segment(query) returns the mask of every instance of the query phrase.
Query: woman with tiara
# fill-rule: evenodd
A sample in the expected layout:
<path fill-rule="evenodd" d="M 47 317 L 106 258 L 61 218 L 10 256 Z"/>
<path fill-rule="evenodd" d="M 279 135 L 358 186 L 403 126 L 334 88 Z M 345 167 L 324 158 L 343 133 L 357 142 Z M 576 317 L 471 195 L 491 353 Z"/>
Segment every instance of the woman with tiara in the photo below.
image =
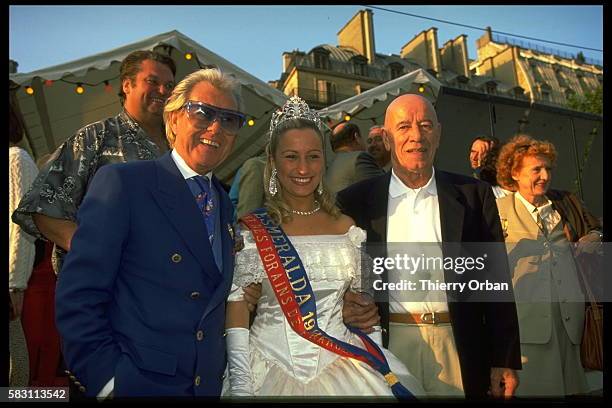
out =
<path fill-rule="evenodd" d="M 409 398 L 425 394 L 422 388 L 401 362 L 388 351 L 378 347 L 382 343 L 379 328 L 369 337 L 345 325 L 342 318 L 343 296 L 347 290 L 362 291 L 360 266 L 361 260 L 360 247 L 366 237 L 365 231 L 355 226 L 353 220 L 339 211 L 322 181 L 325 166 L 323 125 L 317 113 L 298 97 L 292 97 L 272 116 L 264 177 L 265 189 L 265 207 L 242 218 L 241 234 L 245 245 L 237 254 L 232 291 L 227 302 L 226 335 L 229 374 L 224 385 L 224 396 L 392 396 Z M 242 286 L 262 282 L 262 291 L 255 318 L 249 331 L 249 313 L 242 294 Z"/>

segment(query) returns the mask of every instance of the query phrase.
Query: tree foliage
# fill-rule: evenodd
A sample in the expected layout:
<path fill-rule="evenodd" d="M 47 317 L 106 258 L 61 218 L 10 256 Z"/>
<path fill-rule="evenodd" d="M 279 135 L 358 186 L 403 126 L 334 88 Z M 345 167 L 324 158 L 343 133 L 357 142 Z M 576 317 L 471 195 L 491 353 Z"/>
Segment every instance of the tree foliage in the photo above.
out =
<path fill-rule="evenodd" d="M 603 112 L 603 88 L 601 85 L 592 92 L 587 92 L 582 96 L 575 94 L 571 95 L 568 99 L 568 107 L 572 109 L 584 112 L 597 114 L 602 116 Z"/>

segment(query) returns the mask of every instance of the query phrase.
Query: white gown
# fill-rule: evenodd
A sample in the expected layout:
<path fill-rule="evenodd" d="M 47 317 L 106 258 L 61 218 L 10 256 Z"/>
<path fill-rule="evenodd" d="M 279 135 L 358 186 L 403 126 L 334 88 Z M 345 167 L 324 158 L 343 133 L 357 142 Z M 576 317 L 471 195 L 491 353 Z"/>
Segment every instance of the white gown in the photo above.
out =
<path fill-rule="evenodd" d="M 246 247 L 237 254 L 232 290 L 228 301 L 243 300 L 242 287 L 254 282 L 262 282 L 262 295 L 259 300 L 255 319 L 250 329 L 250 360 L 254 394 L 261 396 L 393 396 L 392 392 L 382 375 L 366 364 L 354 359 L 341 357 L 302 338 L 287 323 L 263 268 L 252 234 L 247 230 L 241 232 Z M 354 226 L 344 235 L 327 235 L 293 236 L 289 237 L 300 257 L 307 273 L 316 299 L 319 327 L 330 335 L 346 342 L 364 348 L 362 341 L 348 330 L 342 319 L 343 296 L 348 288 L 360 290 L 360 246 L 366 236 L 365 231 Z M 392 370 L 404 385 L 416 396 L 426 395 L 418 380 L 410 374 L 405 366 L 387 350 L 383 350 Z M 226 376 L 223 393 L 227 396 L 229 385 Z"/>

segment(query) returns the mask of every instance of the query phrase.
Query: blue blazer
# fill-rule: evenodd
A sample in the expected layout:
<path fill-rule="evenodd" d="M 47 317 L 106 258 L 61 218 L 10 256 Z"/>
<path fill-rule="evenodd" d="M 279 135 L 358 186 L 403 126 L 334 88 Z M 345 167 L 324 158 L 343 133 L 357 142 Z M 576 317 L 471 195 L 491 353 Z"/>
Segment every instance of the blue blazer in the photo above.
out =
<path fill-rule="evenodd" d="M 138 161 L 104 166 L 98 170 L 79 209 L 77 219 L 78 225 L 58 280 L 56 294 L 56 322 L 63 341 L 63 352 L 67 365 L 87 396 L 96 396 L 107 382 L 114 376 L 114 396 L 219 396 L 226 362 L 224 330 L 225 301 L 230 291 L 234 265 L 231 223 L 232 206 L 219 181 L 213 177 L 213 182 L 219 197 L 222 238 L 223 270 L 217 268 L 207 236 L 205 223 L 192 194 L 169 153 L 153 161 Z"/>

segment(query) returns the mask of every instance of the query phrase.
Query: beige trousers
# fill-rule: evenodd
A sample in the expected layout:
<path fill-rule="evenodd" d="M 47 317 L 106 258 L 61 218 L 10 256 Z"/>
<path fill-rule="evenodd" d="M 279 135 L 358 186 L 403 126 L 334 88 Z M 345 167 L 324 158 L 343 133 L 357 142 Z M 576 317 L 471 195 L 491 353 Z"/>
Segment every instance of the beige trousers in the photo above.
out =
<path fill-rule="evenodd" d="M 438 396 L 445 397 L 464 397 L 463 387 L 459 361 L 451 325 L 450 323 L 433 325 L 427 324 L 419 325 L 390 322 L 389 331 L 389 350 L 403 362 L 409 370 L 421 383 L 428 396 L 434 397 Z"/>

